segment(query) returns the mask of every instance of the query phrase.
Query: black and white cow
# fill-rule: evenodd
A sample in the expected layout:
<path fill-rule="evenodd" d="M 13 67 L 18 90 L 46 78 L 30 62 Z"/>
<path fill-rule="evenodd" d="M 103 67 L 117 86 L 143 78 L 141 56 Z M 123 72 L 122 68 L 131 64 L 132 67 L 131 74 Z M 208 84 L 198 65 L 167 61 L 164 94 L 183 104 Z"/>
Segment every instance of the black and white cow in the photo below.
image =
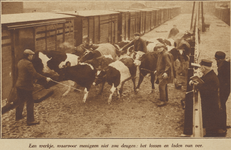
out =
<path fill-rule="evenodd" d="M 65 53 L 61 51 L 45 51 L 43 52 L 36 52 L 33 60 L 32 61 L 34 67 L 38 73 L 51 77 L 53 80 L 60 81 L 60 76 L 59 78 L 60 72 L 60 70 L 67 65 L 70 66 L 74 66 L 78 64 L 78 59 L 79 57 L 73 54 L 69 53 Z M 54 85 L 55 84 L 54 82 L 50 82 L 48 83 L 42 80 L 38 80 L 38 83 L 42 85 L 46 88 L 50 88 L 49 87 Z"/>
<path fill-rule="evenodd" d="M 83 102 L 85 103 L 87 99 L 89 91 L 93 82 L 94 82 L 96 74 L 96 69 L 89 63 L 79 63 L 78 65 L 72 66 L 66 66 L 60 70 L 60 79 L 63 80 L 69 80 L 73 81 L 79 85 L 83 87 L 84 87 L 84 93 Z M 69 92 L 71 89 L 71 84 L 68 89 L 63 95 L 64 96 L 66 96 Z"/>
<path fill-rule="evenodd" d="M 111 63 L 107 66 L 106 64 L 106 67 L 102 67 L 103 64 L 100 65 L 101 67 L 102 65 L 100 73 L 99 72 L 95 81 L 95 84 L 103 83 L 104 84 L 106 82 L 110 85 L 112 86 L 110 90 L 111 91 L 110 95 L 108 99 L 108 104 L 110 104 L 112 100 L 112 97 L 115 91 L 117 92 L 118 99 L 122 94 L 123 88 L 124 83 L 129 80 L 132 79 L 134 87 L 134 92 L 135 90 L 135 85 L 136 67 L 134 61 L 131 57 L 124 57 L 120 59 L 113 62 L 112 58 L 111 61 Z"/>

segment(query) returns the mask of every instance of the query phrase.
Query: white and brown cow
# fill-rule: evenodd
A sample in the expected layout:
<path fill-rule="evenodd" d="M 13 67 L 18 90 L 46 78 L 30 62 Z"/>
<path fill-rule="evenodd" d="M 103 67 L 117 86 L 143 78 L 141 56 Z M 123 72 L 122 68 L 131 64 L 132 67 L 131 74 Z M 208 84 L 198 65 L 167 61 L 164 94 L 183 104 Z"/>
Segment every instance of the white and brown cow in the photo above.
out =
<path fill-rule="evenodd" d="M 114 62 L 111 58 L 111 63 L 107 66 L 103 68 L 102 66 L 100 73 L 97 76 L 95 83 L 96 85 L 103 82 L 103 83 L 107 82 L 108 84 L 112 86 L 110 90 L 111 92 L 108 99 L 108 104 L 110 104 L 112 100 L 112 97 L 115 91 L 117 92 L 118 99 L 122 94 L 123 88 L 124 83 L 129 80 L 132 79 L 134 87 L 134 92 L 135 90 L 135 85 L 136 67 L 134 61 L 131 57 L 124 57 L 120 59 L 115 61 Z"/>

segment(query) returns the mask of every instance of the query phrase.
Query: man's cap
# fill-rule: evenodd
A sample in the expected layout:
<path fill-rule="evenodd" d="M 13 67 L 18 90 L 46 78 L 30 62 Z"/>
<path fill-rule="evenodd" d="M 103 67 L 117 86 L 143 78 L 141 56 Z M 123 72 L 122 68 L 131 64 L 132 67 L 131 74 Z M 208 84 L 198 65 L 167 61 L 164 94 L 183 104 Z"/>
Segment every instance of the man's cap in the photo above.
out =
<path fill-rule="evenodd" d="M 215 54 L 215 59 L 225 59 L 226 54 L 225 53 L 221 51 L 217 51 Z"/>
<path fill-rule="evenodd" d="M 202 59 L 200 63 L 201 67 L 203 65 L 204 66 L 211 67 L 212 65 L 212 61 L 206 59 Z"/>
<path fill-rule="evenodd" d="M 31 50 L 30 49 L 26 49 L 25 51 L 24 49 L 24 54 L 34 55 L 35 53 Z"/>
<path fill-rule="evenodd" d="M 167 47 L 165 45 L 161 43 L 157 43 L 155 46 L 156 48 L 163 47 Z"/>
<path fill-rule="evenodd" d="M 136 32 L 135 34 L 134 32 L 134 36 L 140 36 L 140 33 Z"/>

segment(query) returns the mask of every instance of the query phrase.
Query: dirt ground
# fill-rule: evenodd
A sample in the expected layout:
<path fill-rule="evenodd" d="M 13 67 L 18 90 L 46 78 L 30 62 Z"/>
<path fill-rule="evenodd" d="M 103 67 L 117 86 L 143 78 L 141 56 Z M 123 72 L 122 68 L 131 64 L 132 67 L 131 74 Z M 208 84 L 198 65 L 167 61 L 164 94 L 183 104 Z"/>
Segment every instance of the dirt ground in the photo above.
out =
<path fill-rule="evenodd" d="M 155 93 L 149 94 L 151 87 L 150 78 L 149 76 L 144 79 L 138 94 L 134 94 L 133 90 L 133 86 L 131 81 L 126 82 L 124 86 L 124 92 L 122 98 L 118 99 L 114 95 L 111 105 L 107 105 L 107 99 L 109 95 L 110 86 L 106 84 L 102 96 L 97 96 L 100 86 L 92 87 L 86 103 L 82 103 L 83 92 L 75 92 L 73 89 L 66 97 L 61 97 L 67 88 L 59 84 L 52 87 L 54 90 L 54 94 L 50 97 L 43 101 L 35 104 L 35 113 L 36 119 L 40 121 L 40 125 L 30 126 L 26 126 L 26 117 L 19 121 L 15 122 L 15 109 L 10 111 L 2 116 L 2 138 L 98 138 L 102 137 L 121 138 L 143 138 L 172 137 L 179 137 L 183 131 L 184 115 L 184 111 L 181 105 L 180 100 L 184 98 L 185 94 L 185 78 L 181 76 L 177 76 L 179 82 L 183 83 L 182 89 L 175 89 L 173 84 L 168 84 L 169 101 L 167 105 L 163 107 L 157 107 L 155 103 L 159 97 L 158 85 L 155 83 Z M 211 29 L 202 36 L 203 43 L 201 56 L 212 58 L 217 49 L 223 49 L 229 56 L 229 34 L 229 25 L 228 27 L 221 23 L 218 24 L 226 27 L 221 27 L 217 26 L 219 20 L 212 16 L 208 16 L 206 17 L 211 24 Z M 167 37 L 169 31 L 175 23 L 181 31 L 189 30 L 190 24 L 190 14 L 182 14 L 173 19 L 156 28 L 142 37 L 149 40 L 158 37 Z M 224 38 L 223 43 L 214 42 L 218 39 L 216 38 Z M 205 38 L 207 37 L 212 37 L 212 40 Z M 25 108 L 23 114 L 26 115 L 26 111 Z M 83 87 L 79 89 L 83 91 Z"/>

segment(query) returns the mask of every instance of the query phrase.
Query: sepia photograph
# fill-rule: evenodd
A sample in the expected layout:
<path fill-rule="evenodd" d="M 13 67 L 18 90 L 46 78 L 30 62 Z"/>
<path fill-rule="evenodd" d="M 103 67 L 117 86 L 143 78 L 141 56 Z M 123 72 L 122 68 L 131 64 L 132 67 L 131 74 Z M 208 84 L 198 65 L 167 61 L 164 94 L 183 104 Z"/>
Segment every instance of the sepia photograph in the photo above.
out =
<path fill-rule="evenodd" d="M 1 122 L 1 142 L 7 148 L 2 141 L 26 139 L 19 149 L 71 149 L 75 148 L 82 149 L 90 148 L 97 149 L 167 149 L 221 149 L 225 150 L 230 148 L 231 130 L 230 64 L 230 1 L 147 1 L 129 0 L 125 1 L 117 0 L 84 0 L 50 1 L 40 0 L 16 1 L 2 0 L 1 5 Z"/>

